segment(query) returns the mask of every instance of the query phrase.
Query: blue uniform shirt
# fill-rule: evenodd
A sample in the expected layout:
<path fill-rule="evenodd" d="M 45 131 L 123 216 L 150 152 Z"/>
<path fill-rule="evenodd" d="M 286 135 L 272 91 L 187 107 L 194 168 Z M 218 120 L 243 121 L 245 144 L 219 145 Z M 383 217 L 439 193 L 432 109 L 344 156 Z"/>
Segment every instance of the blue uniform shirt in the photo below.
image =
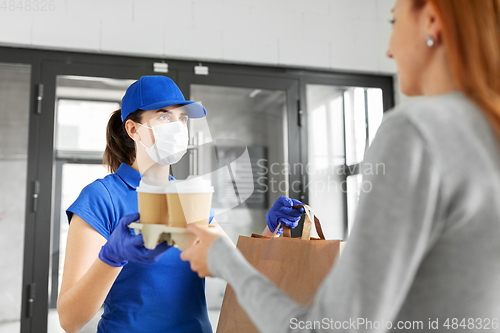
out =
<path fill-rule="evenodd" d="M 188 262 L 180 261 L 180 251 L 173 247 L 166 251 L 159 261 L 149 265 L 130 263 L 124 266 L 114 283 L 104 302 L 104 312 L 98 326 L 98 332 L 191 332 L 212 332 L 206 306 L 204 280 L 191 270 Z M 69 221 L 75 213 L 107 239 L 118 223 L 121 217 L 138 211 L 137 190 L 142 174 L 126 164 L 122 164 L 116 172 L 94 182 L 85 187 L 76 201 L 66 211 Z"/>

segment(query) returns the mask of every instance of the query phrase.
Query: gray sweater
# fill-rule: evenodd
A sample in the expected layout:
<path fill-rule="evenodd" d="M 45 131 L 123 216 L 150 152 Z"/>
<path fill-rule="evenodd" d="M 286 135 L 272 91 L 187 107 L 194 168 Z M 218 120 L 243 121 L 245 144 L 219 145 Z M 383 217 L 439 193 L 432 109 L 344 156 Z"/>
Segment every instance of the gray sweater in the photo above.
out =
<path fill-rule="evenodd" d="M 231 246 L 225 238 L 219 238 L 211 247 L 208 254 L 208 263 L 211 273 L 224 279 L 233 286 L 240 303 L 260 331 L 268 333 L 333 331 L 342 332 L 432 331 L 475 332 L 500 332 L 500 186 L 500 149 L 494 132 L 481 110 L 462 93 L 454 92 L 399 107 L 387 114 L 372 145 L 368 151 L 362 168 L 364 181 L 371 182 L 372 190 L 361 195 L 354 225 L 343 254 L 321 285 L 310 308 L 299 305 L 290 299 L 247 263 L 239 252 Z M 371 172 L 378 163 L 384 163 L 385 172 Z"/>

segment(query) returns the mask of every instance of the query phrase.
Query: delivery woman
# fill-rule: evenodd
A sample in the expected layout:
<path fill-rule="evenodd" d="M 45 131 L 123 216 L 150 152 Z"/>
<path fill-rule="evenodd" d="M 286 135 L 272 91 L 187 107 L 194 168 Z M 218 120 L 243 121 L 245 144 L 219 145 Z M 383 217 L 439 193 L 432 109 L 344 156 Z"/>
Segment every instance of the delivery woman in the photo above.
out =
<path fill-rule="evenodd" d="M 188 264 L 180 260 L 178 248 L 171 248 L 165 243 L 158 245 L 155 250 L 147 250 L 143 245 L 142 235 L 132 235 L 127 225 L 139 219 L 137 197 L 136 189 L 141 179 L 140 170 L 176 163 L 186 150 L 188 138 L 186 125 L 188 118 L 200 118 L 206 115 L 206 109 L 199 104 L 185 100 L 179 89 L 171 79 L 163 76 L 144 76 L 130 86 L 122 100 L 122 108 L 112 114 L 107 127 L 107 144 L 104 158 L 112 174 L 97 180 L 84 188 L 78 198 L 66 212 L 70 221 L 63 278 L 58 303 L 58 309 L 61 326 L 68 332 L 76 332 L 90 320 L 104 303 L 104 312 L 98 326 L 98 332 L 212 332 L 207 312 L 204 289 L 204 280 L 191 270 Z"/>
<path fill-rule="evenodd" d="M 393 29 L 388 56 L 396 60 L 402 93 L 413 96 L 426 95 L 425 99 L 397 108 L 386 116 L 364 161 L 364 166 L 385 165 L 385 174 L 364 174 L 365 180 L 372 183 L 372 191 L 361 195 L 354 225 L 341 258 L 322 283 L 311 307 L 306 307 L 291 300 L 249 265 L 237 250 L 217 234 L 192 226 L 188 228 L 200 239 L 180 255 L 202 276 L 212 275 L 224 278 L 234 289 L 240 303 L 260 331 L 272 333 L 334 331 L 341 332 L 433 331 L 476 332 L 484 330 L 500 332 L 500 43 L 500 0 L 396 0 L 393 12 Z"/>

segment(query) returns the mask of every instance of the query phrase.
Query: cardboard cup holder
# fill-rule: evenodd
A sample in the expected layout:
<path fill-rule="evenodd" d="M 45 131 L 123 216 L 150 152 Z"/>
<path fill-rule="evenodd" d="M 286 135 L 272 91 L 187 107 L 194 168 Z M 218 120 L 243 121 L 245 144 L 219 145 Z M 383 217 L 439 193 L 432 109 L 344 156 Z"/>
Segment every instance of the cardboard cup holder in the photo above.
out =
<path fill-rule="evenodd" d="M 143 234 L 144 244 L 147 249 L 154 249 L 159 243 L 166 242 L 182 250 L 186 249 L 196 238 L 186 230 L 186 223 L 195 223 L 203 227 L 209 227 L 209 213 L 214 189 L 209 180 L 192 175 L 185 180 L 170 180 L 166 182 L 161 182 L 145 175 L 137 188 L 138 204 L 141 222 L 130 223 L 129 228 L 133 229 L 136 235 Z"/>
<path fill-rule="evenodd" d="M 195 239 L 195 236 L 189 233 L 185 227 L 173 227 L 162 224 L 149 224 L 134 222 L 129 225 L 129 228 L 134 230 L 136 235 L 143 234 L 144 245 L 148 249 L 152 250 L 159 244 L 163 242 L 175 247 L 182 251 L 188 247 Z M 208 225 L 209 228 L 214 226 Z"/>

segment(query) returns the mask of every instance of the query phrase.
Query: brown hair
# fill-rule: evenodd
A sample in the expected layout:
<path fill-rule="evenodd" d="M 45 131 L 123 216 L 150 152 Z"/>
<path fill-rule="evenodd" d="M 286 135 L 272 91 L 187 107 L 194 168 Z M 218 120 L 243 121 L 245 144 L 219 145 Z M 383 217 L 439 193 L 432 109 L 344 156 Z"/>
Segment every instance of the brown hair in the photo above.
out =
<path fill-rule="evenodd" d="M 136 156 L 135 143 L 126 131 L 125 126 L 126 121 L 130 119 L 135 122 L 140 123 L 144 112 L 143 110 L 139 110 L 128 115 L 126 119 L 122 122 L 121 117 L 121 108 L 112 113 L 107 125 L 106 132 L 106 147 L 104 152 L 103 163 L 107 165 L 110 172 L 114 174 L 119 167 L 123 163 L 130 165 L 134 163 Z"/>
<path fill-rule="evenodd" d="M 482 0 L 478 1 L 464 0 L 413 0 L 414 9 L 422 8 L 427 2 L 434 6 L 443 24 L 442 39 L 449 58 L 452 73 L 459 88 L 463 92 L 481 108 L 500 139 L 500 0 Z"/>

